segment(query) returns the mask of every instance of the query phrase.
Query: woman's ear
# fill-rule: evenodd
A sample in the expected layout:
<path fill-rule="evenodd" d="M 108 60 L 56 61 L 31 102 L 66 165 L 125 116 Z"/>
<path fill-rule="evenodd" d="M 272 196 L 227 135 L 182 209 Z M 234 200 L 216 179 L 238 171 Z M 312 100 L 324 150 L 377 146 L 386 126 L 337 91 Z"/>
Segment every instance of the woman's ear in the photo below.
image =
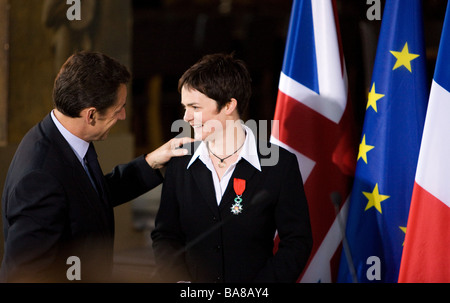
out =
<path fill-rule="evenodd" d="M 233 111 L 237 110 L 237 100 L 235 98 L 231 98 L 229 102 L 225 105 L 226 113 L 227 115 L 231 115 L 233 112 Z"/>

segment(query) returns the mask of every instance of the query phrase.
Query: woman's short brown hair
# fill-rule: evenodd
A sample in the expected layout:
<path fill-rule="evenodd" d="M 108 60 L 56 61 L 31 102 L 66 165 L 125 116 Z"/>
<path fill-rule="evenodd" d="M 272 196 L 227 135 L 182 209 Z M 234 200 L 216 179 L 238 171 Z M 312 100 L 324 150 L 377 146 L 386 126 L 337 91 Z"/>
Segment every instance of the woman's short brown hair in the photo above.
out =
<path fill-rule="evenodd" d="M 249 100 L 251 96 L 251 78 L 244 61 L 234 58 L 233 54 L 211 54 L 203 57 L 183 74 L 179 80 L 178 85 L 178 90 L 180 93 L 183 86 L 189 89 L 194 89 L 202 93 L 217 102 L 217 108 L 219 112 L 233 97 L 237 100 L 237 108 L 239 115 L 243 116 L 248 106 Z"/>

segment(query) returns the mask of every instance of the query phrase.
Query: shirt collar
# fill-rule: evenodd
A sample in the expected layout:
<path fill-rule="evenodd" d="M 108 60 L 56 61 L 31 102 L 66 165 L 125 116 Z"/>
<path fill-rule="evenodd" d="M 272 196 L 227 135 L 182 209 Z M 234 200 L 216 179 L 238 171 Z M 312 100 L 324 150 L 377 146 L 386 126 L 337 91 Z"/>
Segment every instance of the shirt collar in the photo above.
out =
<path fill-rule="evenodd" d="M 249 162 L 250 164 L 258 170 L 261 171 L 261 167 L 260 162 L 257 151 L 256 139 L 251 129 L 244 124 L 242 126 L 246 132 L 246 137 L 240 153 L 236 163 L 239 162 L 242 158 Z M 203 140 L 199 146 L 196 150 L 187 166 L 187 170 L 194 162 L 198 158 L 207 165 L 211 161 L 208 161 L 209 157 L 209 153 L 205 142 Z"/>
<path fill-rule="evenodd" d="M 246 160 L 253 166 L 258 170 L 261 171 L 260 159 L 259 158 L 257 150 L 257 145 L 255 136 L 253 132 L 250 128 L 243 124 L 242 125 L 245 130 L 247 134 L 246 139 L 244 142 L 241 153 L 239 155 L 238 162 L 242 157 Z"/>
<path fill-rule="evenodd" d="M 54 114 L 54 112 L 52 109 L 51 116 L 52 119 L 59 131 L 65 139 L 69 144 L 72 149 L 75 153 L 78 159 L 82 162 L 83 159 L 89 147 L 89 143 L 74 135 L 63 126 L 59 121 Z"/>

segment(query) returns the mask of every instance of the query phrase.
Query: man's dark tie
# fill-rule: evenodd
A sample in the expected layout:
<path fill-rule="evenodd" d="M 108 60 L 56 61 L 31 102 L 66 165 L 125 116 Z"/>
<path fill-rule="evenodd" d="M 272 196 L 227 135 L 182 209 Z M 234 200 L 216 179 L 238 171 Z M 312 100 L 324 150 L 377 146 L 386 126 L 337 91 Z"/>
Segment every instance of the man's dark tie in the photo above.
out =
<path fill-rule="evenodd" d="M 106 194 L 104 186 L 105 186 L 104 181 L 104 176 L 98 161 L 97 158 L 97 154 L 94 147 L 93 143 L 89 143 L 89 147 L 84 159 L 90 175 L 96 189 L 100 197 L 106 202 Z"/>

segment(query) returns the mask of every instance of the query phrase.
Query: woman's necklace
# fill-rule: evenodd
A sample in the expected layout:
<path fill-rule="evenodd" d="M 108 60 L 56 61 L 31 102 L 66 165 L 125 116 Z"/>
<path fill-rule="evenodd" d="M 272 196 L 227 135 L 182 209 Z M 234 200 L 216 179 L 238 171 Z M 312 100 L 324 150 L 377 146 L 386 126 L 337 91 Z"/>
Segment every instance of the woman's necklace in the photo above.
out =
<path fill-rule="evenodd" d="M 237 149 L 231 154 L 223 158 L 220 157 L 215 154 L 210 150 L 208 142 L 207 144 L 207 148 L 209 152 L 218 159 L 221 161 L 218 164 L 219 168 L 223 168 L 227 165 L 224 161 L 232 156 L 242 148 L 245 142 L 244 140 L 244 143 Z"/>

